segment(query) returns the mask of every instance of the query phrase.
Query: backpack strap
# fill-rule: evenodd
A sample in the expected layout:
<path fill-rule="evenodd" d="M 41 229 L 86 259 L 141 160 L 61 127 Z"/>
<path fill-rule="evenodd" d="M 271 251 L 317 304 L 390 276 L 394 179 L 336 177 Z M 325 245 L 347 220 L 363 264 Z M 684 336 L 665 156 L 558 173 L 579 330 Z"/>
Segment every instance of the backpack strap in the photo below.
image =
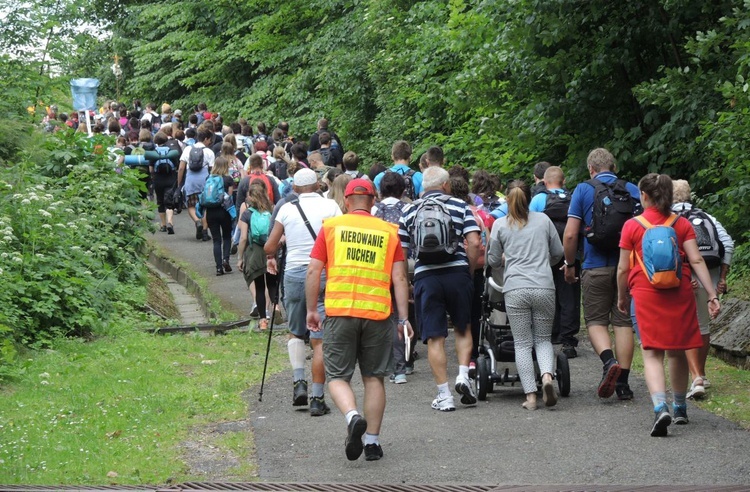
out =
<path fill-rule="evenodd" d="M 298 197 L 293 200 L 290 203 L 294 204 L 299 212 L 300 215 L 303 220 L 305 225 L 313 238 L 313 240 L 317 240 L 317 235 L 313 229 L 306 215 L 301 207 L 299 197 Z"/>

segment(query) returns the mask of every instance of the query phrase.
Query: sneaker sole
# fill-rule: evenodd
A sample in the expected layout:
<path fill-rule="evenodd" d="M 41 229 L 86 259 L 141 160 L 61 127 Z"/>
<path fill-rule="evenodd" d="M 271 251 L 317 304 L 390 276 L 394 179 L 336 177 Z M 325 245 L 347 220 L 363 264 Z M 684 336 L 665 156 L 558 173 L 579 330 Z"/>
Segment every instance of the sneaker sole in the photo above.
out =
<path fill-rule="evenodd" d="M 651 431 L 650 435 L 653 437 L 663 437 L 668 435 L 668 427 L 672 422 L 672 418 L 667 412 L 661 414 L 654 424 Z"/>
<path fill-rule="evenodd" d="M 617 399 L 621 401 L 633 400 L 634 396 L 633 394 L 625 394 L 623 395 L 618 395 Z"/>
<path fill-rule="evenodd" d="M 706 394 L 705 387 L 698 387 L 688 393 L 686 397 L 686 398 L 690 399 L 699 400 L 704 399 Z"/>
<path fill-rule="evenodd" d="M 308 398 L 307 394 L 303 394 L 305 395 L 300 395 L 294 398 L 293 401 L 293 406 L 306 406 L 308 403 Z"/>
<path fill-rule="evenodd" d="M 597 393 L 600 398 L 610 398 L 615 391 L 616 385 L 617 380 L 621 372 L 621 366 L 618 364 L 613 364 L 609 369 L 606 375 L 603 380 L 599 385 Z"/>
<path fill-rule="evenodd" d="M 690 422 L 689 421 L 687 417 L 676 417 L 671 421 L 676 425 L 686 425 Z"/>
<path fill-rule="evenodd" d="M 322 409 L 311 409 L 309 414 L 313 417 L 317 417 L 326 415 L 330 413 L 330 408 L 326 408 Z"/>
<path fill-rule="evenodd" d="M 364 418 L 360 418 L 355 424 L 351 431 L 351 434 L 347 436 L 345 443 L 345 450 L 347 458 L 350 461 L 357 460 L 362 453 L 364 448 L 362 441 L 362 437 L 365 433 L 367 428 L 367 423 Z"/>
<path fill-rule="evenodd" d="M 477 403 L 476 397 L 471 393 L 471 389 L 464 383 L 457 383 L 455 386 L 455 390 L 462 395 L 460 402 L 465 405 L 472 405 Z"/>
<path fill-rule="evenodd" d="M 440 406 L 432 405 L 432 409 L 443 412 L 452 412 L 456 410 L 455 406 L 451 407 L 442 408 L 438 407 Z"/>

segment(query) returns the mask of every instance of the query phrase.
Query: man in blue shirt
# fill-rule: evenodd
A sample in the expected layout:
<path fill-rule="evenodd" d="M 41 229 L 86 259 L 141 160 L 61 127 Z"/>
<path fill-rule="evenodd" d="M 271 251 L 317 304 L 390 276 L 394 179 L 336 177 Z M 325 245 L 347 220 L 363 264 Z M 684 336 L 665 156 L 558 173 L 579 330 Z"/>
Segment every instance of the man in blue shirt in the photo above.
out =
<path fill-rule="evenodd" d="M 565 278 L 565 269 L 562 260 L 559 264 L 551 266 L 556 293 L 556 304 L 555 317 L 552 331 L 553 335 L 553 342 L 562 343 L 562 351 L 569 359 L 577 357 L 578 333 L 580 329 L 580 303 L 581 295 L 579 283 L 566 283 Z M 533 196 L 529 207 L 529 211 L 547 213 L 563 240 L 562 233 L 567 224 L 568 207 L 570 203 L 570 193 L 563 188 L 564 182 L 564 173 L 560 167 L 548 165 L 539 182 L 544 184 L 544 190 Z M 576 258 L 574 271 L 576 275 L 580 275 L 580 261 Z M 560 197 L 561 200 L 547 201 L 553 195 Z M 548 202 L 551 208 L 548 211 Z"/>
<path fill-rule="evenodd" d="M 619 400 L 632 400 L 633 394 L 628 385 L 628 380 L 634 347 L 634 342 L 631 318 L 617 310 L 617 290 L 616 271 L 620 253 L 619 248 L 603 250 L 589 243 L 588 239 L 584 237 L 584 258 L 581 267 L 581 280 L 584 316 L 591 343 L 604 365 L 603 376 L 598 388 L 598 396 L 605 398 L 609 397 L 616 391 Z M 569 283 L 577 283 L 575 260 L 583 225 L 592 225 L 595 189 L 591 182 L 583 182 L 576 187 L 571 198 L 567 223 L 563 238 L 565 279 Z M 615 173 L 616 163 L 614 156 L 606 149 L 598 148 L 591 151 L 586 161 L 591 178 L 606 184 L 613 183 L 618 179 Z M 636 185 L 627 182 L 626 187 L 636 202 L 640 202 L 640 193 Z M 617 359 L 612 351 L 608 326 L 613 326 Z"/>
<path fill-rule="evenodd" d="M 413 189 L 412 196 L 408 196 L 412 200 L 417 199 L 422 191 L 422 185 L 423 177 L 421 172 L 414 172 L 409 166 L 412 150 L 408 142 L 402 140 L 394 143 L 392 149 L 392 154 L 393 166 L 387 171 L 382 172 L 375 177 L 374 184 L 379 193 L 380 189 L 380 182 L 386 172 L 397 172 L 406 178 L 411 179 Z M 406 192 L 410 194 L 408 183 Z"/>

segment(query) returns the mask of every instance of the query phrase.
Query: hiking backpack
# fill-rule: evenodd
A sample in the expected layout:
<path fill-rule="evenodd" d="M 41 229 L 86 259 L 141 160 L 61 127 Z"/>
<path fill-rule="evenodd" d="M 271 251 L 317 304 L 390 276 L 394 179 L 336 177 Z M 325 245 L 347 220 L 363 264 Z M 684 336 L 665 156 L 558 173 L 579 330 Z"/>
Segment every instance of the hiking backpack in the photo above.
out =
<path fill-rule="evenodd" d="M 203 169 L 204 165 L 204 147 L 198 148 L 197 146 L 193 146 L 189 152 L 188 165 L 189 170 L 195 172 L 199 172 Z"/>
<path fill-rule="evenodd" d="M 320 153 L 322 161 L 324 165 L 329 166 L 329 163 L 331 159 L 331 149 L 330 147 L 328 148 L 321 148 L 317 151 Z"/>
<path fill-rule="evenodd" d="M 248 174 L 248 189 L 253 180 L 262 180 L 265 184 L 270 203 L 274 205 L 274 194 L 272 185 L 271 180 L 265 173 L 258 173 L 252 172 Z"/>
<path fill-rule="evenodd" d="M 636 221 L 646 230 L 642 239 L 642 257 L 637 254 L 634 249 L 632 253 L 636 258 L 642 270 L 653 287 L 657 289 L 670 289 L 679 287 L 682 275 L 682 260 L 679 250 L 677 236 L 673 225 L 680 217 L 672 213 L 665 223 L 661 225 L 654 225 L 642 216 L 635 217 Z"/>
<path fill-rule="evenodd" d="M 402 197 L 406 197 L 413 201 L 418 198 L 416 192 L 413 180 L 413 178 L 417 171 L 410 169 L 404 173 L 390 169 L 386 169 L 385 173 L 386 172 L 397 172 L 403 176 L 405 184 L 405 189 Z"/>
<path fill-rule="evenodd" d="M 679 214 L 689 221 L 694 230 L 699 251 L 703 257 L 708 268 L 714 268 L 721 265 L 724 257 L 724 246 L 722 242 L 718 240 L 718 231 L 715 224 L 707 214 L 702 210 L 694 206 L 689 210 L 683 209 Z"/>
<path fill-rule="evenodd" d="M 224 183 L 223 176 L 212 174 L 207 179 L 204 188 L 199 197 L 199 202 L 202 208 L 213 208 L 221 206 L 223 204 L 224 196 Z"/>
<path fill-rule="evenodd" d="M 249 223 L 249 230 L 248 235 L 252 243 L 264 246 L 268 238 L 270 227 L 271 229 L 271 213 L 267 211 L 261 212 L 252 207 L 248 207 L 248 210 L 251 211 Z"/>
<path fill-rule="evenodd" d="M 640 204 L 630 193 L 626 186 L 627 182 L 621 179 L 617 179 L 611 183 L 605 183 L 595 178 L 584 182 L 594 188 L 594 197 L 592 213 L 592 223 L 584 227 L 584 234 L 590 244 L 603 251 L 614 251 L 619 249 L 620 236 L 623 226 L 626 221 L 639 213 Z"/>
<path fill-rule="evenodd" d="M 409 235 L 414 239 L 413 250 L 418 260 L 426 264 L 444 263 L 455 259 L 455 254 L 458 248 L 458 239 L 447 204 L 444 199 L 432 196 L 424 199 L 417 206 L 412 227 L 413 233 Z"/>
<path fill-rule="evenodd" d="M 568 214 L 571 198 L 570 194 L 564 190 L 560 193 L 545 190 L 544 193 L 547 195 L 545 208 L 543 212 L 550 218 L 557 231 L 559 236 L 562 241 L 567 222 Z"/>
<path fill-rule="evenodd" d="M 376 210 L 374 216 L 382 219 L 389 223 L 398 224 L 400 219 L 403 214 L 403 210 L 406 203 L 401 201 L 391 204 L 375 203 Z"/>
<path fill-rule="evenodd" d="M 166 175 L 170 174 L 174 171 L 175 167 L 173 161 L 166 156 L 171 152 L 171 148 L 166 146 L 159 146 L 155 148 L 155 152 L 160 156 L 154 163 L 153 167 L 156 174 L 161 174 Z"/>

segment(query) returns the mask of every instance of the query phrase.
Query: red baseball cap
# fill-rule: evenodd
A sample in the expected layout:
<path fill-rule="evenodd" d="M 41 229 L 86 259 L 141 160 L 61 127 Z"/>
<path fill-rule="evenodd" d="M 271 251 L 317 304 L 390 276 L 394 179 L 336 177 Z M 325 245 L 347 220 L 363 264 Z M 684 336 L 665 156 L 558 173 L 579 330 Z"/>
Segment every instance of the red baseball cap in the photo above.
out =
<path fill-rule="evenodd" d="M 345 190 L 345 197 L 348 197 L 352 195 L 363 195 L 376 196 L 372 183 L 368 180 L 357 178 L 350 181 L 347 186 Z"/>

